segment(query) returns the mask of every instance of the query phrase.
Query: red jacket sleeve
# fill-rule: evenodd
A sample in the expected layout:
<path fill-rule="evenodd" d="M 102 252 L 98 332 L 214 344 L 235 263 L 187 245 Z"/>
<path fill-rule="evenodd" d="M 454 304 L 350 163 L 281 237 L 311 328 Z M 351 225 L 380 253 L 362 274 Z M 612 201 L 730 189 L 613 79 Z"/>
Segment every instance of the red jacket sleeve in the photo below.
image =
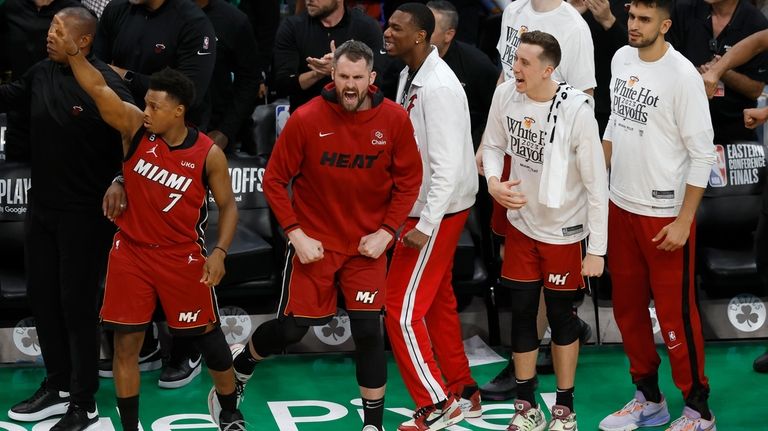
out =
<path fill-rule="evenodd" d="M 394 236 L 397 230 L 404 222 L 411 210 L 419 194 L 422 178 L 422 161 L 414 135 L 414 129 L 405 111 L 400 119 L 403 125 L 395 141 L 393 159 L 391 169 L 394 184 L 391 198 L 382 227 L 390 231 Z"/>
<path fill-rule="evenodd" d="M 269 205 L 286 234 L 300 227 L 287 188 L 291 180 L 299 173 L 303 158 L 304 133 L 297 114 L 290 116 L 276 143 L 265 171 L 263 182 L 264 195 Z"/>

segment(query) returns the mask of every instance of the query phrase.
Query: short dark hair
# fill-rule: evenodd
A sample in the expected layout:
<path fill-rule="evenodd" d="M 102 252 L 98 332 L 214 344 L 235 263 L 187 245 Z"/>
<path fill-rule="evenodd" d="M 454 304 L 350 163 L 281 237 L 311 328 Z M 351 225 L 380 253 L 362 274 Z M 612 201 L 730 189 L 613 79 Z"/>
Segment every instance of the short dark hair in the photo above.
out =
<path fill-rule="evenodd" d="M 159 71 L 154 73 L 150 76 L 149 89 L 156 91 L 163 91 L 183 105 L 189 110 L 195 98 L 195 89 L 194 84 L 187 76 L 176 70 L 167 67 Z"/>
<path fill-rule="evenodd" d="M 447 26 L 446 30 L 451 29 L 457 29 L 459 20 L 459 16 L 457 11 L 454 5 L 450 2 L 446 0 L 432 0 L 427 3 L 428 7 L 437 11 L 442 14 L 445 19 Z"/>
<path fill-rule="evenodd" d="M 353 40 L 348 40 L 340 46 L 336 48 L 333 58 L 333 65 L 335 66 L 343 55 L 352 62 L 356 62 L 362 59 L 365 60 L 369 73 L 373 68 L 373 63 L 374 59 L 372 50 L 364 42 Z"/>
<path fill-rule="evenodd" d="M 539 57 L 542 61 L 548 61 L 552 63 L 553 68 L 558 68 L 562 56 L 560 46 L 556 38 L 550 34 L 542 31 L 535 30 L 523 33 L 520 37 L 520 43 L 538 46 L 542 48 L 542 52 Z"/>
<path fill-rule="evenodd" d="M 649 8 L 657 8 L 665 12 L 667 17 L 671 16 L 672 0 L 632 0 L 629 4 L 635 5 L 640 4 L 645 6 Z"/>
<path fill-rule="evenodd" d="M 81 33 L 77 36 L 88 35 L 95 36 L 98 23 L 98 20 L 92 11 L 81 6 L 73 6 L 62 9 L 58 13 L 58 15 L 72 19 L 74 27 Z"/>
<path fill-rule="evenodd" d="M 431 10 L 425 5 L 421 3 L 410 2 L 400 5 L 396 10 L 409 14 L 414 25 L 420 30 L 424 30 L 426 33 L 425 39 L 428 44 L 435 27 L 435 19 Z"/>

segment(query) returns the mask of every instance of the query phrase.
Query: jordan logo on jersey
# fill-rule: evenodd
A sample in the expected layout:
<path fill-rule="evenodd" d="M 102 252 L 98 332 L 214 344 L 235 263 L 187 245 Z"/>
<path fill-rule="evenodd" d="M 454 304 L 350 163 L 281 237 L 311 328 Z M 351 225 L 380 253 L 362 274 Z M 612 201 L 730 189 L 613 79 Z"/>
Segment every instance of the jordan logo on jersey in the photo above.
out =
<path fill-rule="evenodd" d="M 161 184 L 172 189 L 179 191 L 184 192 L 188 189 L 192 182 L 192 178 L 188 178 L 182 175 L 171 173 L 167 170 L 141 159 L 139 159 L 133 169 L 133 171 L 150 180 Z"/>
<path fill-rule="evenodd" d="M 152 154 L 156 157 L 158 157 L 156 153 L 156 150 L 158 145 L 153 146 L 153 147 L 147 151 L 146 150 L 146 154 Z"/>
<path fill-rule="evenodd" d="M 188 264 L 191 264 L 193 262 L 197 262 L 199 259 L 194 258 L 191 252 L 188 257 Z"/>

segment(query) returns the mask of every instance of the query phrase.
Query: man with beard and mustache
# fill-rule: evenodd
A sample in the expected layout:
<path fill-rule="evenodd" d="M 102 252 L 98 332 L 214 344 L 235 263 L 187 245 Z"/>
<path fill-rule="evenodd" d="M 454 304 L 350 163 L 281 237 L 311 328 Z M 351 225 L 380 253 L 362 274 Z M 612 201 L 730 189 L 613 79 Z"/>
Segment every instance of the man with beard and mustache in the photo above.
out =
<path fill-rule="evenodd" d="M 715 419 L 708 407 L 709 386 L 704 371 L 704 343 L 694 284 L 695 240 L 695 214 L 709 179 L 711 167 L 716 158 L 713 142 L 713 131 L 703 82 L 694 65 L 664 40 L 670 28 L 670 0 L 633 0 L 628 11 L 629 45 L 618 50 L 612 61 L 611 95 L 612 111 L 603 139 L 606 160 L 611 168 L 609 213 L 608 264 L 612 275 L 614 314 L 630 364 L 630 373 L 637 388 L 634 398 L 620 410 L 603 419 L 599 429 L 609 431 L 666 425 L 670 416 L 658 383 L 659 356 L 656 351 L 648 307 L 652 295 L 671 365 L 673 381 L 683 394 L 685 405 L 682 416 L 671 424 L 668 430 L 677 431 L 688 430 L 715 431 Z"/>
<path fill-rule="evenodd" d="M 281 301 L 277 318 L 258 327 L 245 348 L 235 352 L 235 368 L 241 387 L 251 376 L 258 361 L 270 355 L 282 352 L 288 346 L 301 340 L 310 326 L 327 324 L 336 315 L 338 288 L 344 296 L 356 349 L 357 377 L 363 402 L 364 420 L 363 431 L 381 431 L 386 377 L 386 362 L 380 318 L 384 306 L 387 250 L 417 198 L 421 182 L 422 166 L 412 127 L 405 110 L 389 100 L 374 86 L 373 53 L 362 41 L 348 41 L 335 50 L 331 72 L 334 82 L 325 86 L 321 94 L 302 106 L 291 115 L 276 144 L 264 177 L 264 194 L 289 240 Z"/>
<path fill-rule="evenodd" d="M 334 46 L 340 45 L 348 40 L 359 40 L 371 48 L 375 54 L 375 69 L 379 78 L 389 62 L 386 56 L 381 53 L 382 43 L 382 34 L 378 23 L 358 9 L 345 8 L 343 0 L 306 0 L 306 11 L 296 16 L 288 17 L 280 26 L 276 35 L 273 56 L 274 87 L 277 92 L 289 96 L 291 112 L 321 93 L 325 85 L 331 82 L 331 74 Z"/>

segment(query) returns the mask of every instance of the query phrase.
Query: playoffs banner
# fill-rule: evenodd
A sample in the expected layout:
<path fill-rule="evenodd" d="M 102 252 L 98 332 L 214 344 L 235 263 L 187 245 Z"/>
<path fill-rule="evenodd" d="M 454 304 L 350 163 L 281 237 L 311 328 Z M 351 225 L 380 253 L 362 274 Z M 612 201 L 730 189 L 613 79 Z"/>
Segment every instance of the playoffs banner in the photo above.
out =
<path fill-rule="evenodd" d="M 262 183 L 266 165 L 266 160 L 258 156 L 240 155 L 228 155 L 228 161 L 229 171 L 232 182 L 232 189 L 238 209 L 255 209 L 268 207 L 266 200 L 263 194 Z M 215 210 L 213 195 L 209 193 L 209 209 Z"/>
<path fill-rule="evenodd" d="M 709 184 L 706 193 L 707 197 L 762 194 L 766 163 L 765 148 L 761 143 L 754 141 L 717 142 L 715 146 L 717 159 L 711 170 Z"/>
<path fill-rule="evenodd" d="M 28 191 L 31 185 L 31 174 L 29 166 L 25 164 L 0 162 L 0 222 L 15 221 L 24 221 L 28 203 Z"/>

